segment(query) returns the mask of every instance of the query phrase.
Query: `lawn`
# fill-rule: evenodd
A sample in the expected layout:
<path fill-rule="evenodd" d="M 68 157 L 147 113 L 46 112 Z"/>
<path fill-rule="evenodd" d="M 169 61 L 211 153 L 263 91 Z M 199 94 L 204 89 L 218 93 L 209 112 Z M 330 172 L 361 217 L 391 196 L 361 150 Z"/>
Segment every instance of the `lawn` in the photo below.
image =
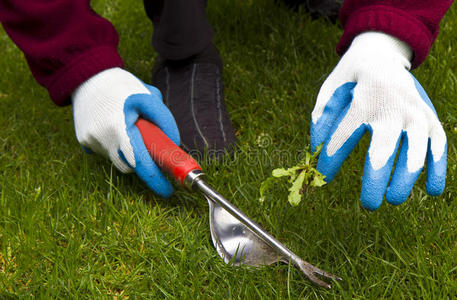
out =
<path fill-rule="evenodd" d="M 74 135 L 71 107 L 57 108 L 49 99 L 46 91 L 35 82 L 21 53 L 1 30 L 0 35 L 0 167 L 2 174 L 0 178 L 0 297 L 77 298 L 263 299 L 308 298 L 454 298 L 457 294 L 457 200 L 456 140 L 457 136 L 457 10 L 454 5 L 442 22 L 441 32 L 426 62 L 413 72 L 430 96 L 444 125 L 449 142 L 447 188 L 441 197 L 431 197 L 425 194 L 425 178 L 422 174 L 407 202 L 397 207 L 385 203 L 375 213 L 364 210 L 358 201 L 365 154 L 369 140 L 366 135 L 331 184 L 309 192 L 299 206 L 291 207 L 287 201 L 287 186 L 277 186 L 262 205 L 258 200 L 260 184 L 276 167 L 296 165 L 308 144 L 310 116 L 319 88 L 338 60 L 334 49 L 342 30 L 339 26 L 276 6 L 272 0 L 219 0 L 209 2 L 208 15 L 216 33 L 215 41 L 224 60 L 224 80 L 228 109 L 240 142 L 239 150 L 234 156 L 213 164 L 202 163 L 213 186 L 296 253 L 317 266 L 344 278 L 329 291 L 312 285 L 295 267 L 283 264 L 260 268 L 227 266 L 218 256 L 211 242 L 208 224 L 207 204 L 203 197 L 176 187 L 176 193 L 169 200 L 156 197 L 136 176 L 120 174 L 105 158 L 82 153 Z M 114 23 L 120 35 L 120 50 L 128 70 L 149 83 L 156 54 L 150 44 L 152 27 L 144 12 L 140 1 L 128 0 L 92 0 L 95 10 Z"/>

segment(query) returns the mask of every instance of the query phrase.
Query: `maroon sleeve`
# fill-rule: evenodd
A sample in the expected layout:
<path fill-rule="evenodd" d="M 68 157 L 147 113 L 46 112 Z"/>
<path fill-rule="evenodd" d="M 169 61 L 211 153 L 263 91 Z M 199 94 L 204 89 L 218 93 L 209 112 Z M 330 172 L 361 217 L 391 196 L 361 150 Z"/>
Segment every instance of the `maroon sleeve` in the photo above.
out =
<path fill-rule="evenodd" d="M 6 32 L 24 53 L 29 66 L 36 80 L 47 89 L 52 100 L 58 105 L 62 106 L 70 103 L 70 95 L 82 82 L 99 72 L 108 68 L 122 66 L 123 62 L 117 51 L 118 36 L 112 24 L 95 13 L 90 7 L 90 0 L 0 0 L 0 20 Z"/>
<path fill-rule="evenodd" d="M 410 45 L 414 52 L 414 58 L 412 64 L 413 68 L 419 66 L 425 59 L 439 31 L 439 23 L 445 13 L 451 5 L 454 0 L 345 0 L 340 13 L 340 20 L 344 28 L 344 33 L 337 47 L 337 51 L 341 56 L 347 50 L 355 36 L 365 31 L 380 31 L 394 36 L 402 40 Z"/>

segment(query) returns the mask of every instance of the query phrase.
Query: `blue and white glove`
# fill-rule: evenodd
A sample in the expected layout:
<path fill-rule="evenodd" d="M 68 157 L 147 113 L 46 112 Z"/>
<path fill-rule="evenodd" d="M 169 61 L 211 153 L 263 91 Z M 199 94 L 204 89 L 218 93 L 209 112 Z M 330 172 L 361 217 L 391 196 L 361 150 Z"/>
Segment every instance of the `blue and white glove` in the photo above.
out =
<path fill-rule="evenodd" d="M 179 132 L 175 121 L 171 113 L 162 101 L 162 97 L 159 90 L 144 83 L 130 73 L 120 68 L 112 68 L 99 73 L 89 79 L 78 87 L 72 95 L 73 111 L 76 136 L 80 144 L 90 152 L 95 152 L 108 157 L 121 172 L 126 173 L 135 171 L 140 178 L 157 194 L 163 197 L 169 197 L 173 191 L 172 186 L 168 180 L 161 172 L 151 158 L 144 144 L 140 133 L 135 123 L 140 116 L 154 123 L 176 144 L 180 144 Z"/>
<path fill-rule="evenodd" d="M 312 115 L 311 132 L 311 145 L 313 152 L 321 142 L 325 142 L 316 168 L 326 176 L 326 181 L 331 181 L 337 173 L 344 161 L 367 130 L 371 133 L 371 141 L 366 158 L 362 182 L 361 201 L 363 206 L 370 210 L 375 210 L 381 205 L 384 195 L 389 203 L 397 205 L 406 200 L 427 159 L 427 176 L 426 189 L 429 195 L 438 195 L 442 193 L 445 186 L 447 148 L 446 136 L 432 103 L 419 83 L 409 71 L 413 51 L 407 44 L 392 36 L 378 32 L 367 32 L 361 34 L 354 39 L 350 47 L 321 87 Z M 397 162 L 390 182 L 394 162 L 397 151 L 399 151 Z"/>

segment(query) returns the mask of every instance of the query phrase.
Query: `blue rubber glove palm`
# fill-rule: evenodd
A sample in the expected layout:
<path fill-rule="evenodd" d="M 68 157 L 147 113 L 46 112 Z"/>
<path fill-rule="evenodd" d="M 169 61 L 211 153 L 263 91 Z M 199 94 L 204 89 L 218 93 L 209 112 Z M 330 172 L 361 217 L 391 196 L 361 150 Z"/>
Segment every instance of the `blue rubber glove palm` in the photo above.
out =
<path fill-rule="evenodd" d="M 359 141 L 366 131 L 370 132 L 372 137 L 366 158 L 362 181 L 361 202 L 364 207 L 371 210 L 377 209 L 381 204 L 385 195 L 387 202 L 396 205 L 405 202 L 427 159 L 427 177 L 426 190 L 431 195 L 440 195 L 445 185 L 447 143 L 445 134 L 432 103 L 419 83 L 409 72 L 412 51 L 407 44 L 391 36 L 377 32 L 367 32 L 356 37 L 348 50 L 322 86 L 312 115 L 311 132 L 311 146 L 314 151 L 319 144 L 324 143 L 316 168 L 326 177 L 326 181 L 331 181 L 339 170 L 342 164 Z M 395 169 L 392 175 L 395 156 L 399 152 Z"/>
<path fill-rule="evenodd" d="M 145 146 L 140 133 L 135 124 L 139 116 L 156 124 L 175 144 L 180 145 L 179 131 L 171 113 L 162 101 L 162 97 L 159 90 L 144 83 L 130 73 L 119 68 L 112 68 L 104 71 L 92 77 L 75 90 L 72 96 L 73 110 L 76 136 L 79 142 L 89 152 L 95 152 L 108 157 L 120 171 L 125 173 L 134 172 L 157 194 L 163 197 L 169 197 L 173 191 L 172 185 L 152 160 Z"/>

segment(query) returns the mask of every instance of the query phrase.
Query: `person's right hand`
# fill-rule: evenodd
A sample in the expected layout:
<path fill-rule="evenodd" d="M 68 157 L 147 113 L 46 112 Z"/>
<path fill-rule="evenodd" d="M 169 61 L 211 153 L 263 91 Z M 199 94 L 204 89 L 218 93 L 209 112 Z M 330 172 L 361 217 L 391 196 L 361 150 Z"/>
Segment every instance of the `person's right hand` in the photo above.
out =
<path fill-rule="evenodd" d="M 72 95 L 73 111 L 76 136 L 80 144 L 89 152 L 94 152 L 107 156 L 122 173 L 135 172 L 155 193 L 163 197 L 169 197 L 173 191 L 172 186 L 150 157 L 139 131 L 135 124 L 139 117 L 143 118 L 155 124 L 175 143 L 179 146 L 180 142 L 179 132 L 175 121 L 171 113 L 162 101 L 162 97 L 159 90 L 144 83 L 130 73 L 120 68 L 113 68 L 98 73 L 79 86 Z"/>

